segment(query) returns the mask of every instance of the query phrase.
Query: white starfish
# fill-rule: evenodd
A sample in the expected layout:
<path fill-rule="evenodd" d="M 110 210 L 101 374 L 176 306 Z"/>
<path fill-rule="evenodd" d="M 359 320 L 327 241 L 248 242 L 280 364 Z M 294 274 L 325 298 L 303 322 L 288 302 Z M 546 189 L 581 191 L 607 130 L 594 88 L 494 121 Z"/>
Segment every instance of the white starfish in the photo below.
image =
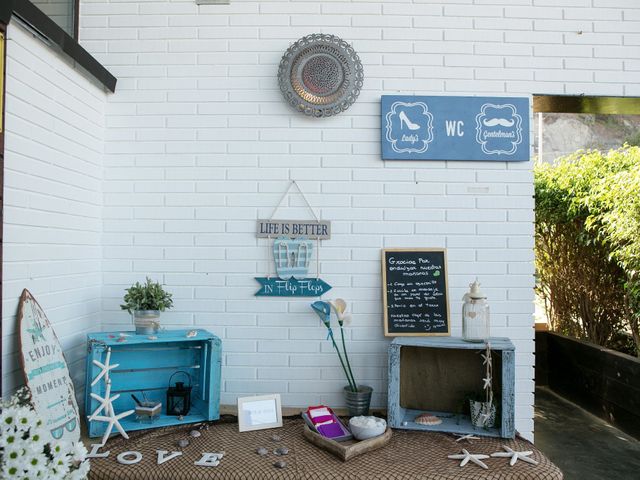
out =
<path fill-rule="evenodd" d="M 94 399 L 101 403 L 92 414 L 88 417 L 89 421 L 93 421 L 103 409 L 108 416 L 111 410 L 109 409 L 112 408 L 112 402 L 119 398 L 120 394 L 115 395 L 112 397 L 110 396 L 111 392 L 111 382 L 109 379 L 106 383 L 105 397 L 102 397 L 95 393 L 91 392 L 90 396 Z"/>
<path fill-rule="evenodd" d="M 490 375 L 489 375 L 485 378 L 483 378 L 484 385 L 483 383 L 483 389 L 491 388 L 492 384 L 492 379 Z"/>
<path fill-rule="evenodd" d="M 489 354 L 481 354 L 481 356 L 483 359 L 483 365 L 485 365 L 489 363 L 491 358 L 491 355 Z"/>
<path fill-rule="evenodd" d="M 108 423 L 107 427 L 104 434 L 102 438 L 102 444 L 104 445 L 108 439 L 111 433 L 114 425 L 116 428 L 125 439 L 129 438 L 126 432 L 120 424 L 119 421 L 123 418 L 134 413 L 134 410 L 129 410 L 121 413 L 117 415 L 114 414 L 113 408 L 111 404 L 109 404 L 108 411 L 109 409 L 108 416 L 95 416 L 93 420 L 96 421 L 100 421 Z"/>
<path fill-rule="evenodd" d="M 530 463 L 537 466 L 540 462 L 528 457 L 533 454 L 533 451 L 515 451 L 510 448 L 506 446 L 502 446 L 505 452 L 500 452 L 492 453 L 490 457 L 498 457 L 511 458 L 510 463 L 509 461 L 510 466 L 514 466 L 519 459 L 525 462 Z"/>
<path fill-rule="evenodd" d="M 476 464 L 484 469 L 488 469 L 488 466 L 480 460 L 490 458 L 489 455 L 479 454 L 473 454 L 469 453 L 466 449 L 462 449 L 462 454 L 448 455 L 448 458 L 451 459 L 462 460 L 459 466 L 463 467 L 470 461 Z"/>
<path fill-rule="evenodd" d="M 457 442 L 466 441 L 470 443 L 471 443 L 471 440 L 479 440 L 480 438 L 472 434 L 468 434 L 464 435 L 454 434 L 456 437 L 460 437 L 455 440 Z"/>
<path fill-rule="evenodd" d="M 106 362 L 102 363 L 97 360 L 93 360 L 93 364 L 99 367 L 101 370 L 91 383 L 91 386 L 95 386 L 102 377 L 104 377 L 106 383 L 109 379 L 109 371 L 118 367 L 119 364 L 110 365 L 111 348 L 108 348 L 107 351 L 105 361 Z"/>
<path fill-rule="evenodd" d="M 481 425 L 481 426 L 485 426 L 489 420 L 491 416 L 490 413 L 483 413 L 479 415 L 479 421 Z"/>

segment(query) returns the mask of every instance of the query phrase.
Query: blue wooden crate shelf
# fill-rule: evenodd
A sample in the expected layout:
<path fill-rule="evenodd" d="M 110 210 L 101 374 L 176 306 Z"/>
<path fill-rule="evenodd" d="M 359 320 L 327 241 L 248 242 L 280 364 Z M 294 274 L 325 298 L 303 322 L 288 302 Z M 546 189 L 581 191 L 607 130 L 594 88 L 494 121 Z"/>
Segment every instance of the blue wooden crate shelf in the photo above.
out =
<path fill-rule="evenodd" d="M 494 368 L 494 402 L 498 408 L 498 422 L 495 428 L 479 428 L 472 425 L 470 417 L 463 413 L 464 399 L 469 390 L 482 391 L 483 366 L 480 354 L 484 349 L 484 343 L 470 343 L 455 337 L 404 337 L 394 339 L 389 348 L 388 418 L 391 428 L 445 432 L 511 438 L 515 435 L 515 413 L 514 409 L 515 395 L 515 348 L 508 338 L 490 338 Z M 415 423 L 416 416 L 426 411 L 441 418 L 442 424 L 427 426 Z"/>
<path fill-rule="evenodd" d="M 118 341 L 121 332 L 105 332 L 89 334 L 86 376 L 85 413 L 88 417 L 98 406 L 99 402 L 91 398 L 90 393 L 105 394 L 105 382 L 101 380 L 92 388 L 91 383 L 101 369 L 93 364 L 93 359 L 104 363 L 107 349 L 111 349 L 111 364 L 120 364 L 117 368 L 110 371 L 112 386 L 110 395 L 121 394 L 113 404 L 115 414 L 136 408 L 131 393 L 142 400 L 143 392 L 147 399 L 162 402 L 162 413 L 158 419 L 151 423 L 137 421 L 134 414 L 124 418 L 120 423 L 126 431 L 154 428 L 215 420 L 219 418 L 221 366 L 221 340 L 210 332 L 199 329 L 196 336 L 186 337 L 188 330 L 173 330 L 158 332 L 156 340 L 149 340 L 148 335 L 137 335 L 133 332 L 125 332 L 125 342 Z M 171 375 L 179 371 L 188 372 L 192 380 L 191 405 L 190 413 L 181 420 L 176 416 L 166 415 L 166 395 Z M 97 437 L 103 435 L 106 428 L 106 422 L 88 422 L 89 437 Z M 186 381 L 186 376 L 176 375 L 172 381 Z"/>

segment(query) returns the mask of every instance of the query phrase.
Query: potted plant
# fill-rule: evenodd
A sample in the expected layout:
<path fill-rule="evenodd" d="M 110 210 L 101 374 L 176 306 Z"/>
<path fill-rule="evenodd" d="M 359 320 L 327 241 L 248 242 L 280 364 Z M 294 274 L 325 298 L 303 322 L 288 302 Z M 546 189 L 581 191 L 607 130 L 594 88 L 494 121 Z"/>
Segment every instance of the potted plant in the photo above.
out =
<path fill-rule="evenodd" d="M 145 284 L 136 283 L 126 290 L 124 298 L 125 303 L 121 305 L 122 310 L 126 310 L 133 315 L 136 333 L 147 335 L 157 333 L 160 326 L 159 316 L 161 312 L 171 308 L 173 304 L 172 295 L 164 290 L 160 284 L 147 277 Z"/>
<path fill-rule="evenodd" d="M 317 301 L 311 304 L 311 306 L 321 319 L 328 331 L 328 339 L 331 339 L 348 382 L 348 385 L 344 387 L 344 391 L 348 412 L 350 416 L 368 415 L 372 392 L 372 387 L 357 384 L 351 368 L 344 338 L 344 325 L 350 322 L 350 315 L 346 314 L 347 303 L 342 299 L 337 299 L 334 301 Z M 331 310 L 335 312 L 340 330 L 342 349 L 342 354 L 335 339 L 331 325 Z"/>

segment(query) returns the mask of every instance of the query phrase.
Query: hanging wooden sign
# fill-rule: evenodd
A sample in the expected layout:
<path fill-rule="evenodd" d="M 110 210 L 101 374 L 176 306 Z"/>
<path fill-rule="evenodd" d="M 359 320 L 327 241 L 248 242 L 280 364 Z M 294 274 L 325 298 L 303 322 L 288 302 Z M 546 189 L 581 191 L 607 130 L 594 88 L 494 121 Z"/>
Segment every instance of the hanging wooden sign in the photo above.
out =
<path fill-rule="evenodd" d="M 257 238 L 281 237 L 282 236 L 290 238 L 304 237 L 310 239 L 331 239 L 331 221 L 280 220 L 264 219 L 259 219 L 257 222 Z"/>
<path fill-rule="evenodd" d="M 261 286 L 260 290 L 254 296 L 276 296 L 285 297 L 289 296 L 304 297 L 312 297 L 321 296 L 332 288 L 329 284 L 318 278 L 314 278 L 296 279 L 292 277 L 288 279 L 283 279 L 276 277 L 254 277 Z"/>
<path fill-rule="evenodd" d="M 46 315 L 29 291 L 24 289 L 20 299 L 18 318 L 20 333 L 21 362 L 26 383 L 31 392 L 35 411 L 44 422 L 45 429 L 50 435 L 53 441 L 63 440 L 77 442 L 80 438 L 79 415 L 73 385 L 62 349 Z"/>
<path fill-rule="evenodd" d="M 320 240 L 331 238 L 331 222 L 320 220 L 297 183 L 292 181 L 277 205 L 269 219 L 257 219 L 257 238 L 274 239 L 273 248 L 268 247 L 269 254 L 272 251 L 277 276 L 272 277 L 270 271 L 266 277 L 255 277 L 261 288 L 256 292 L 254 296 L 303 297 L 315 297 L 320 296 L 330 290 L 331 286 L 317 277 L 319 270 L 319 252 Z M 292 187 L 296 187 L 305 202 L 307 207 L 314 219 L 309 221 L 295 220 L 278 220 L 272 219 L 289 193 Z M 316 246 L 316 278 L 308 277 L 309 267 L 314 251 L 314 242 Z"/>

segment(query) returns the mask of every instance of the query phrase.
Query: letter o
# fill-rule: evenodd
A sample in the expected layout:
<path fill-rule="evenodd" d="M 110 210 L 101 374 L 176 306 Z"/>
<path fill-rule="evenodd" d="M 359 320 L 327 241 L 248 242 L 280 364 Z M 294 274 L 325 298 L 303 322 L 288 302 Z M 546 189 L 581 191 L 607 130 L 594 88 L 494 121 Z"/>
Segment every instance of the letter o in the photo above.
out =
<path fill-rule="evenodd" d="M 130 465 L 139 463 L 142 459 L 142 454 L 137 451 L 127 451 L 121 453 L 117 455 L 117 462 L 124 465 Z M 134 458 L 130 459 L 124 458 L 127 457 L 132 456 L 132 454 Z"/>

